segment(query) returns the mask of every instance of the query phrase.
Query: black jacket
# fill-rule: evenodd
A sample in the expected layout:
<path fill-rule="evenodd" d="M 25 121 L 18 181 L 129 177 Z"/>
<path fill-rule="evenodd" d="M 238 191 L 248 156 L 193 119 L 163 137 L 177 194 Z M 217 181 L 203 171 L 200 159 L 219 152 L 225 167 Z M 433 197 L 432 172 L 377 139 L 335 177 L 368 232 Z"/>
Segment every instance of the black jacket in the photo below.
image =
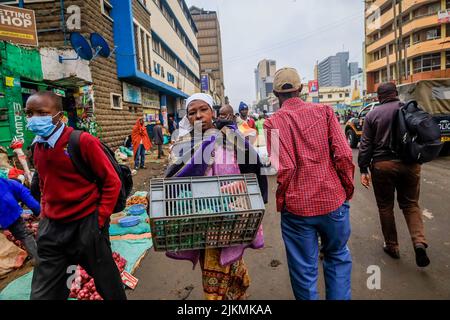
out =
<path fill-rule="evenodd" d="M 372 162 L 386 161 L 391 160 L 397 160 L 398 158 L 390 147 L 391 145 L 392 127 L 401 106 L 401 101 L 395 100 L 376 107 L 375 109 L 368 113 L 365 119 L 359 151 L 358 163 L 360 168 L 361 173 L 368 173 L 368 170 Z"/>

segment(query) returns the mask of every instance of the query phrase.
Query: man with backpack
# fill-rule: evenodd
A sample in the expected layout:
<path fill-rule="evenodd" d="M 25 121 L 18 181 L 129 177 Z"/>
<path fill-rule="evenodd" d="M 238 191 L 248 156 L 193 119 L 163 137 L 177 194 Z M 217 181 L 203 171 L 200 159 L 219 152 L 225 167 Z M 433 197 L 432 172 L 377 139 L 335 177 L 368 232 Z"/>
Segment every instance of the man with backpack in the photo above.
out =
<path fill-rule="evenodd" d="M 415 250 L 416 264 L 420 267 L 425 267 L 431 264 L 426 252 L 428 246 L 425 236 L 421 210 L 419 204 L 421 169 L 421 165 L 416 162 L 404 161 L 402 156 L 397 153 L 392 143 L 399 115 L 403 106 L 398 97 L 398 92 L 394 83 L 384 83 L 378 87 L 378 98 L 381 105 L 377 107 L 366 116 L 362 136 L 358 161 L 361 173 L 361 183 L 365 188 L 369 188 L 372 180 L 380 217 L 382 230 L 385 239 L 384 250 L 389 256 L 395 259 L 400 259 L 399 246 L 394 215 L 395 191 L 397 191 L 397 199 L 405 217 Z"/>
<path fill-rule="evenodd" d="M 38 92 L 29 98 L 26 105 L 27 128 L 37 136 L 34 142 L 34 162 L 39 175 L 39 183 L 41 194 L 41 211 L 43 218 L 39 225 L 37 243 L 40 262 L 34 270 L 31 294 L 31 300 L 67 300 L 76 266 L 81 265 L 93 279 L 97 290 L 104 300 L 125 300 L 126 296 L 119 271 L 113 259 L 109 238 L 109 219 L 122 195 L 122 182 L 115 167 L 100 141 L 89 134 L 76 132 L 62 123 L 62 103 L 60 98 L 52 92 Z M 81 172 L 81 160 L 92 175 L 91 179 Z M 78 143 L 72 143 L 75 136 Z M 80 150 L 71 151 L 69 147 Z M 76 163 L 74 158 L 79 158 Z"/>

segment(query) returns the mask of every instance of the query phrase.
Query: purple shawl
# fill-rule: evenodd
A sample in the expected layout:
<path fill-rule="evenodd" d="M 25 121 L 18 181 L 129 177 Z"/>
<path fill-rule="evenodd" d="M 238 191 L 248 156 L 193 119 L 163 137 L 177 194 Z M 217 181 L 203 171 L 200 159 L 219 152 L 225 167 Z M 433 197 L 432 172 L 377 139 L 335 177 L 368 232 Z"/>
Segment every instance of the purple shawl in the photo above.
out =
<path fill-rule="evenodd" d="M 234 152 L 224 148 L 216 148 L 215 161 L 211 167 L 207 164 L 209 159 L 204 159 L 200 160 L 201 164 L 193 161 L 198 157 L 203 158 L 204 150 L 208 147 L 213 150 L 216 140 L 216 136 L 212 136 L 210 137 L 205 137 L 196 149 L 193 156 L 190 161 L 179 170 L 174 176 L 177 177 L 200 176 L 215 176 L 239 174 L 241 173 L 236 160 L 233 164 L 222 164 L 216 159 L 236 159 Z M 262 224 L 259 229 L 256 237 L 251 244 L 224 248 L 221 248 L 220 263 L 223 267 L 234 263 L 240 260 L 244 253 L 245 249 L 249 248 L 254 249 L 260 249 L 264 247 L 264 240 Z M 166 256 L 173 259 L 182 260 L 188 260 L 192 262 L 194 270 L 200 258 L 200 250 L 192 250 L 190 251 L 168 252 L 167 251 Z M 175 155 L 175 158 L 178 158 L 183 155 Z M 234 153 L 231 155 L 228 153 L 230 152 Z"/>

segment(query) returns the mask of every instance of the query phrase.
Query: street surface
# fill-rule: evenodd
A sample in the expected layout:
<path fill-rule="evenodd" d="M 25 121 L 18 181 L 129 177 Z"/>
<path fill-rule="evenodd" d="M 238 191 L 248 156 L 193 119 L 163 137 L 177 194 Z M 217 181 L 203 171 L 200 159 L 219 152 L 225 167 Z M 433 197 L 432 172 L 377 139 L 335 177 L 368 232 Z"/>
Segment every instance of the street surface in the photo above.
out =
<path fill-rule="evenodd" d="M 404 218 L 396 205 L 396 218 L 401 254 L 401 260 L 393 260 L 382 251 L 383 242 L 373 190 L 366 190 L 359 183 L 359 170 L 356 171 L 356 193 L 351 207 L 352 236 L 349 244 L 353 257 L 353 272 L 352 277 L 353 299 L 389 300 L 394 299 L 450 299 L 450 200 L 449 196 L 450 184 L 450 156 L 436 161 L 423 167 L 421 201 L 426 232 L 430 247 L 428 251 L 432 264 L 423 271 L 416 267 L 414 253 Z M 244 258 L 249 268 L 252 281 L 249 292 L 249 300 L 288 300 L 294 298 L 291 290 L 284 247 L 280 229 L 280 217 L 275 208 L 276 178 L 270 177 L 270 191 L 271 195 L 264 220 L 265 248 L 261 250 L 247 250 Z M 166 258 L 164 253 L 157 253 L 152 250 L 144 259 L 135 275 L 140 281 L 135 291 L 128 291 L 128 299 L 196 300 L 203 299 L 200 268 L 193 270 L 191 262 L 177 261 Z M 370 275 L 367 271 L 370 266 L 378 266 L 381 271 L 381 290 L 368 290 L 367 280 Z M 319 282 L 319 292 L 324 299 L 324 285 L 322 273 Z M 353 158 L 356 164 L 357 154 L 355 149 Z"/>

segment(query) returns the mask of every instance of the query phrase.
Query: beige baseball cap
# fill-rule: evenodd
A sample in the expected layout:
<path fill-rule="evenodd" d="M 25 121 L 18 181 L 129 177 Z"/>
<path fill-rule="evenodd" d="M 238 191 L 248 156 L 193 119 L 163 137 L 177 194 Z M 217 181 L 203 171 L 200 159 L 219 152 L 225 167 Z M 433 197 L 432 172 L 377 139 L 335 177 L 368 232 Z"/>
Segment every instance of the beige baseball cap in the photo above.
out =
<path fill-rule="evenodd" d="M 302 84 L 301 83 L 300 77 L 296 69 L 292 68 L 282 68 L 276 72 L 274 80 L 274 91 L 278 93 L 285 93 L 294 92 L 301 89 Z M 282 89 L 286 85 L 290 85 L 293 87 L 289 89 Z"/>

